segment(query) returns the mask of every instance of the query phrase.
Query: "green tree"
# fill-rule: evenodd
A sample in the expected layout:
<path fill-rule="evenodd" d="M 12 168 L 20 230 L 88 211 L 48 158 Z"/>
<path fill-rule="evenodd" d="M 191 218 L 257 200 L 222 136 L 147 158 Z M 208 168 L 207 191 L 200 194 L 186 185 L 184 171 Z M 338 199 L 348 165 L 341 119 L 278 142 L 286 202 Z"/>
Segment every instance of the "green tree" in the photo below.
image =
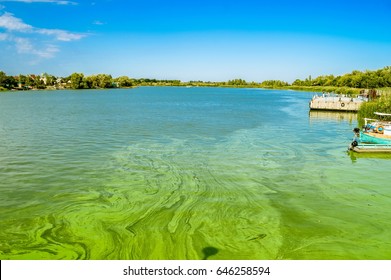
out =
<path fill-rule="evenodd" d="M 99 74 L 97 75 L 93 75 L 89 76 L 84 79 L 85 83 L 85 88 L 112 88 L 113 86 L 113 79 L 111 75 L 103 74 Z"/>
<path fill-rule="evenodd" d="M 47 73 L 43 73 L 41 76 L 41 79 L 43 79 L 45 85 L 48 86 L 54 86 L 56 83 L 56 79 L 57 81 L 56 77 Z"/>
<path fill-rule="evenodd" d="M 84 88 L 84 83 L 83 78 L 84 80 L 84 75 L 81 73 L 72 73 L 70 77 L 71 84 L 70 85 L 72 89 L 80 89 Z"/>
<path fill-rule="evenodd" d="M 85 77 L 84 81 L 85 85 L 85 88 L 91 89 L 96 88 L 98 88 L 98 80 L 96 75 L 91 75 L 93 76 L 89 76 Z"/>
<path fill-rule="evenodd" d="M 288 83 L 283 81 L 277 80 L 265 80 L 267 81 L 263 81 L 260 85 L 262 86 L 260 87 L 264 87 L 279 88 L 284 87 L 289 85 Z"/>
<path fill-rule="evenodd" d="M 1 71 L 0 72 L 0 87 L 6 88 L 6 82 L 7 76 L 5 72 Z"/>
<path fill-rule="evenodd" d="M 40 76 L 35 76 L 34 81 L 34 86 L 38 89 L 45 89 L 46 87 L 45 83 L 44 82 L 41 78 Z"/>
<path fill-rule="evenodd" d="M 0 87 L 3 88 L 8 89 L 12 89 L 12 88 L 17 86 L 17 80 L 12 76 L 8 76 L 5 72 L 1 71 L 0 74 Z"/>
<path fill-rule="evenodd" d="M 235 80 L 230 80 L 226 83 L 229 85 L 238 86 L 242 86 L 247 85 L 247 82 L 245 80 L 241 79 L 233 79 Z"/>
<path fill-rule="evenodd" d="M 120 76 L 122 77 L 119 77 L 114 80 L 117 84 L 118 87 L 129 87 L 133 86 L 133 82 L 129 77 L 125 76 Z"/>
<path fill-rule="evenodd" d="M 103 74 L 99 74 L 97 75 L 98 81 L 98 87 L 101 88 L 112 88 L 113 86 L 113 80 L 111 75 Z"/>

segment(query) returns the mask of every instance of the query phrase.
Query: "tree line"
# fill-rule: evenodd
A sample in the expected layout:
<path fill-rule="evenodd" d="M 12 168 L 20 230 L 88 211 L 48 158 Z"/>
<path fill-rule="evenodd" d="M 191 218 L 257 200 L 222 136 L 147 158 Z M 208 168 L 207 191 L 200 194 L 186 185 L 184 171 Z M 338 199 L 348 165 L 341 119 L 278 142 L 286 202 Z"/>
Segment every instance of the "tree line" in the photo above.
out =
<path fill-rule="evenodd" d="M 162 80 L 143 78 L 138 79 L 130 78 L 127 76 L 122 76 L 114 78 L 108 74 L 101 74 L 86 76 L 82 73 L 74 73 L 66 77 L 58 77 L 45 73 L 38 75 L 33 74 L 27 75 L 8 76 L 5 72 L 0 71 L 0 89 L 10 90 L 13 89 L 21 90 L 36 89 L 96 89 L 119 88 L 124 88 L 136 86 L 179 86 L 184 84 L 179 80 Z"/>
<path fill-rule="evenodd" d="M 235 79 L 223 82 L 199 81 L 195 81 L 183 82 L 179 80 L 163 80 L 143 78 L 139 79 L 131 78 L 127 76 L 122 76 L 114 78 L 108 74 L 101 74 L 86 76 L 82 73 L 74 73 L 67 77 L 58 77 L 46 73 L 39 75 L 26 75 L 10 76 L 0 70 L 0 89 L 10 90 L 11 89 L 88 89 L 111 88 L 123 88 L 137 86 L 201 86 L 224 87 L 248 87 L 271 88 L 284 88 L 301 89 L 323 91 L 334 91 L 342 88 L 349 89 L 369 89 L 391 87 L 391 67 L 388 66 L 381 69 L 372 71 L 368 70 L 363 72 L 356 70 L 348 74 L 337 76 L 331 75 L 319 76 L 313 79 L 311 76 L 303 80 L 297 79 L 291 84 L 287 82 L 279 80 L 268 80 L 261 82 L 248 82 L 242 79 Z M 353 93 L 358 91 L 346 90 L 346 93 Z"/>
<path fill-rule="evenodd" d="M 305 80 L 301 80 L 297 79 L 291 84 L 294 86 L 328 86 L 345 87 L 367 89 L 373 89 L 378 88 L 391 87 L 391 67 L 388 66 L 381 69 L 373 71 L 368 70 L 363 72 L 355 70 L 351 73 L 340 76 L 329 75 L 316 77 L 315 79 L 311 79 L 311 76 Z"/>

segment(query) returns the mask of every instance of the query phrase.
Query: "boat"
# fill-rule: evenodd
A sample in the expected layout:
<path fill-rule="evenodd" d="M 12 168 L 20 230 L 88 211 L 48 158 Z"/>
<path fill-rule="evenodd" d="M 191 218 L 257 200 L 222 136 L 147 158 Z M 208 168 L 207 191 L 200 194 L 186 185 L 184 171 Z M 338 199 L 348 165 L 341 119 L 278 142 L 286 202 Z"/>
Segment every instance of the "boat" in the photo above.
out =
<path fill-rule="evenodd" d="M 379 119 L 364 118 L 365 123 L 362 130 L 356 127 L 353 131 L 355 135 L 349 147 L 350 150 L 357 152 L 380 152 L 382 153 L 387 152 L 391 152 L 391 121 L 385 121 L 384 118 L 391 117 L 391 114 L 375 112 L 375 115 L 379 116 Z"/>
<path fill-rule="evenodd" d="M 354 97 L 349 97 L 344 95 L 340 95 L 329 93 L 330 94 L 315 95 L 309 103 L 310 110 L 319 110 L 334 111 L 353 112 L 357 112 L 363 103 L 369 99 L 362 96 Z"/>
<path fill-rule="evenodd" d="M 375 144 L 359 143 L 356 145 L 355 145 L 352 143 L 349 148 L 352 151 L 359 153 L 391 153 L 391 144 Z"/>

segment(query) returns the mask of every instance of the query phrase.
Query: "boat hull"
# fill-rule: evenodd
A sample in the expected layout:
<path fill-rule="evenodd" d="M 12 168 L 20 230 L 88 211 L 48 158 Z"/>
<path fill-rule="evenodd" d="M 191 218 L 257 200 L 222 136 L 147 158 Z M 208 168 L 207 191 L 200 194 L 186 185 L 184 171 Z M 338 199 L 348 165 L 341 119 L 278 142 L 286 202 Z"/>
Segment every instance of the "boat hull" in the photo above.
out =
<path fill-rule="evenodd" d="M 380 136 L 376 136 L 363 132 L 360 133 L 359 142 L 362 143 L 379 144 L 383 144 L 387 145 L 387 144 L 391 145 L 391 139 L 389 138 L 385 138 Z"/>
<path fill-rule="evenodd" d="M 391 153 L 391 143 L 390 145 L 384 144 L 359 144 L 356 146 L 351 146 L 350 150 L 351 150 L 358 153 Z"/>

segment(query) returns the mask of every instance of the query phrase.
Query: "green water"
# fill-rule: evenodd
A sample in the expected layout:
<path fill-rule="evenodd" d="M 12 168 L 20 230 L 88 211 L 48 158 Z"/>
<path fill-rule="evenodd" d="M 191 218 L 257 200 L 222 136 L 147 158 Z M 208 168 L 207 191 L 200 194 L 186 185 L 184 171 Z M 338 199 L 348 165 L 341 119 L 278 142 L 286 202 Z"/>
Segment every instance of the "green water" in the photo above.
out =
<path fill-rule="evenodd" d="M 3 93 L 0 97 L 0 259 L 282 259 L 391 259 L 391 174 L 391 156 L 357 157 L 349 155 L 346 150 L 357 122 L 354 114 L 309 113 L 308 106 L 311 93 L 246 89 L 199 88 L 153 88 L 122 90 L 34 92 Z"/>

